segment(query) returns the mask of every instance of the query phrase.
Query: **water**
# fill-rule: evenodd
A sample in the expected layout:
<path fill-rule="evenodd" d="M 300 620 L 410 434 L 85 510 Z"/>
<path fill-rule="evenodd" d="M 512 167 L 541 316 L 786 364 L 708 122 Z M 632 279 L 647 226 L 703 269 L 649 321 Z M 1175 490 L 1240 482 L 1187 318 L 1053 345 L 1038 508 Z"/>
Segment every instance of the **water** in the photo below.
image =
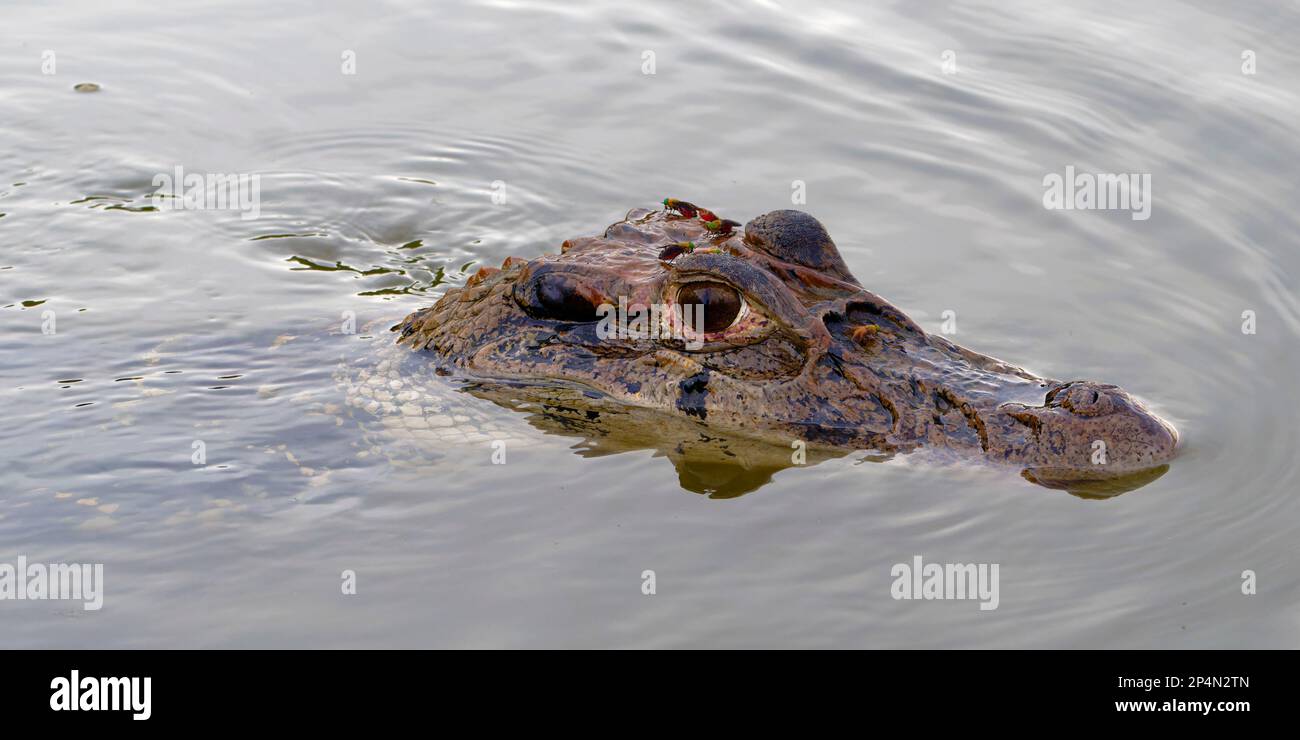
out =
<path fill-rule="evenodd" d="M 91 613 L 67 602 L 0 601 L 0 647 L 327 646 L 1299 647 L 1295 507 L 1300 303 L 1296 302 L 1300 13 L 1292 4 L 1104 3 L 1046 9 L 1036 3 L 610 4 L 592 8 L 527 1 L 466 3 L 193 3 L 169 13 L 150 3 L 9 3 L 0 40 L 0 401 L 0 559 L 104 563 L 105 608 Z M 484 444 L 425 460 L 355 455 L 364 431 L 338 417 L 335 369 L 392 341 L 382 329 L 483 265 L 544 252 L 672 194 L 741 220 L 788 205 L 797 179 L 859 279 L 935 332 L 946 309 L 957 312 L 957 342 L 1051 377 L 1105 379 L 1141 395 L 1182 431 L 1184 451 L 1161 479 L 1104 501 L 1036 487 L 1004 471 L 847 457 L 776 473 L 768 485 L 734 498 L 685 491 L 672 465 L 648 449 L 596 456 L 577 438 L 541 433 L 503 409 L 483 411 L 527 440 L 495 467 Z M 1044 210 L 1042 178 L 1065 169 L 1153 174 L 1153 215 Z M 1000 564 L 1000 607 L 982 612 L 973 601 L 892 600 L 892 564 L 924 560 Z M 147 211 L 157 173 L 258 173 L 262 211 Z M 1242 595 L 1242 571 L 1257 573 L 1258 594 Z M 341 594 L 342 571 L 356 572 L 357 595 Z M 656 571 L 657 594 L 640 593 L 645 569 Z M 1256 52 L 1257 75 L 1241 73 L 1245 49 Z M 1256 312 L 1257 334 L 1241 333 L 1244 310 Z M 941 71 L 943 51 L 955 51 L 956 75 Z M 55 52 L 55 74 L 41 74 L 44 51 Z M 193 465 L 194 441 L 203 441 L 207 465 Z M 42 334 L 44 312 L 54 311 L 57 333 Z M 507 203 L 493 205 L 494 181 L 505 183 Z M 655 52 L 655 75 L 642 74 L 645 50 Z M 342 74 L 345 50 L 354 52 L 356 75 Z M 339 331 L 350 310 L 360 333 Z"/>

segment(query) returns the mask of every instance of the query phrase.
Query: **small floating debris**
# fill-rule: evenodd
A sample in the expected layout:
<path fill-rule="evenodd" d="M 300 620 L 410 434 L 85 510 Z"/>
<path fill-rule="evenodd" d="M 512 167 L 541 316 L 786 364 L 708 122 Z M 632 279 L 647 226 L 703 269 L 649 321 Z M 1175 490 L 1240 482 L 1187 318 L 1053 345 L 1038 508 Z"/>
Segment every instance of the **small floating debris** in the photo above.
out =
<path fill-rule="evenodd" d="M 101 87 L 99 84 L 91 82 L 84 82 L 74 85 L 73 89 L 78 92 L 87 93 L 91 93 L 100 91 Z"/>
<path fill-rule="evenodd" d="M 249 241 L 258 241 L 274 239 L 301 238 L 316 238 L 327 237 L 329 234 L 318 232 L 306 232 L 302 233 L 279 233 L 262 235 L 250 238 Z"/>

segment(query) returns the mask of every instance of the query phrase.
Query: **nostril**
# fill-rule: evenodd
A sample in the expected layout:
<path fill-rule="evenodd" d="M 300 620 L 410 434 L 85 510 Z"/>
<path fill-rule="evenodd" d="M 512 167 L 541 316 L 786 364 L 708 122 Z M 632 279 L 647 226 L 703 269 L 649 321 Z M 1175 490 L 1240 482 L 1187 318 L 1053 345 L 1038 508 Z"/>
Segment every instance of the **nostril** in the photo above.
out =
<path fill-rule="evenodd" d="M 1046 394 L 1044 400 L 1045 405 L 1052 405 L 1055 400 L 1057 395 L 1063 390 L 1069 387 L 1069 384 L 1063 384 L 1052 387 Z"/>
<path fill-rule="evenodd" d="M 1050 406 L 1058 406 L 1082 416 L 1101 416 L 1112 412 L 1117 408 L 1115 400 L 1109 390 L 1112 386 L 1101 386 L 1085 381 L 1077 381 L 1053 388 L 1046 396 L 1045 403 Z"/>

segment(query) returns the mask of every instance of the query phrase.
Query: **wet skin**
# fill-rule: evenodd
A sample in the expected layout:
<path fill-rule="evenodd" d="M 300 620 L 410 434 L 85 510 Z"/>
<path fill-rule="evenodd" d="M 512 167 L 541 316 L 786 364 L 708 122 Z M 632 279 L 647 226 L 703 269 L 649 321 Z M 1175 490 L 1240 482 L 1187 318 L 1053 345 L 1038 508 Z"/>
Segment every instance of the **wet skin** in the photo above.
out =
<path fill-rule="evenodd" d="M 426 352 L 441 372 L 471 378 L 576 386 L 599 395 L 606 402 L 661 412 L 702 427 L 767 439 L 788 449 L 794 438 L 820 448 L 907 453 L 919 450 L 1022 468 L 1026 478 L 1057 488 L 1081 482 L 1149 476 L 1174 457 L 1178 437 L 1175 429 L 1118 386 L 1083 380 L 1062 382 L 1041 377 L 927 333 L 894 306 L 856 282 L 821 223 L 807 214 L 789 209 L 765 214 L 726 234 L 711 229 L 690 206 L 677 210 L 634 210 L 599 236 L 568 239 L 557 254 L 526 260 L 511 257 L 499 268 L 483 268 L 461 288 L 449 290 L 434 306 L 413 313 L 397 326 L 400 343 Z M 621 302 L 633 307 L 660 304 L 669 308 L 661 319 L 673 336 L 609 337 L 597 306 Z M 703 306 L 703 333 L 676 319 L 671 308 Z"/>

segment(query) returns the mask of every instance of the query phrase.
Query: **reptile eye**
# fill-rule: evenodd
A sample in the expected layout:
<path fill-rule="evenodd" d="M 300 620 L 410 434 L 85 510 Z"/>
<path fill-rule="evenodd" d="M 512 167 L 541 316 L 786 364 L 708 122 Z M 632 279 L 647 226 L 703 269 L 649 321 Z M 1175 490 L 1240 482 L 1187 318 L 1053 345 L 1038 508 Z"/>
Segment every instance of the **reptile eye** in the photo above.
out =
<path fill-rule="evenodd" d="M 704 332 L 709 333 L 716 333 L 724 330 L 733 324 L 740 313 L 743 305 L 743 299 L 735 288 L 725 284 L 716 282 L 693 282 L 682 286 L 677 293 L 677 303 L 685 307 L 694 304 L 696 315 L 702 314 Z"/>

